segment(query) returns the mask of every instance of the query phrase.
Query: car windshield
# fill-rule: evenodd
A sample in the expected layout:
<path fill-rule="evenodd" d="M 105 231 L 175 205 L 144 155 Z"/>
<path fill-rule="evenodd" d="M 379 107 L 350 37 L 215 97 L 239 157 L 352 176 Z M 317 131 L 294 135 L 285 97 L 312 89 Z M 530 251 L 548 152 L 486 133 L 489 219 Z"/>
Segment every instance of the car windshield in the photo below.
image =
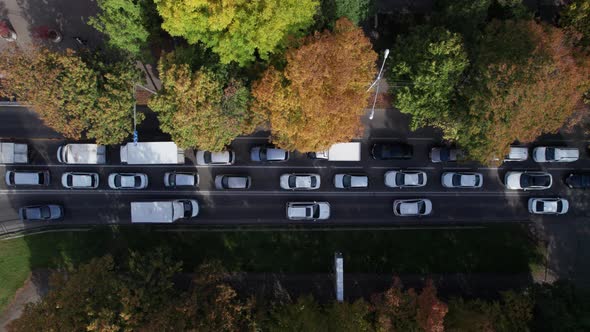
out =
<path fill-rule="evenodd" d="M 311 177 L 310 179 L 311 187 L 315 187 L 317 183 L 317 181 L 316 177 Z"/>
<path fill-rule="evenodd" d="M 288 183 L 290 188 L 292 188 L 296 187 L 296 176 L 291 175 L 290 177 L 289 175 Z"/>
<path fill-rule="evenodd" d="M 171 186 L 175 186 L 176 184 L 176 175 L 174 174 L 170 174 L 169 177 L 169 182 Z"/>
<path fill-rule="evenodd" d="M 536 204 L 536 211 L 544 211 L 544 202 L 540 201 L 537 201 Z"/>
<path fill-rule="evenodd" d="M 417 206 L 419 214 L 424 214 L 426 209 L 426 207 L 423 201 L 421 201 L 417 203 Z"/>
<path fill-rule="evenodd" d="M 206 153 L 205 151 L 203 155 L 204 161 L 204 162 L 208 164 L 209 162 L 210 164 L 212 160 L 211 159 L 211 152 L 206 151 Z"/>
<path fill-rule="evenodd" d="M 319 206 L 316 204 L 315 203 L 312 207 L 312 211 L 313 211 L 312 215 L 314 219 L 315 219 L 319 218 L 320 212 Z"/>
<path fill-rule="evenodd" d="M 116 175 L 114 178 L 114 182 L 116 187 L 121 187 L 121 177 L 120 175 Z"/>
<path fill-rule="evenodd" d="M 545 155 L 546 160 L 554 160 L 555 158 L 555 149 L 553 148 L 546 148 Z"/>
<path fill-rule="evenodd" d="M 351 185 L 351 176 L 349 175 L 344 175 L 342 180 L 343 182 L 343 186 L 346 187 L 350 187 Z"/>
<path fill-rule="evenodd" d="M 401 173 L 397 173 L 395 178 L 397 186 L 398 185 L 404 185 L 405 183 L 405 175 Z"/>
<path fill-rule="evenodd" d="M 191 217 L 192 207 L 190 201 L 182 201 L 184 212 L 184 218 L 188 218 Z"/>
<path fill-rule="evenodd" d="M 72 186 L 73 182 L 72 179 L 73 181 L 73 177 L 72 175 L 68 175 L 66 181 L 68 186 Z"/>
<path fill-rule="evenodd" d="M 229 187 L 228 180 L 229 178 L 224 176 L 222 179 L 221 184 L 222 182 L 222 186 L 223 188 L 227 188 Z"/>
<path fill-rule="evenodd" d="M 452 178 L 452 182 L 453 186 L 460 186 L 461 184 L 461 176 L 457 174 L 454 174 Z"/>
<path fill-rule="evenodd" d="M 560 200 L 558 201 L 557 202 L 557 209 L 555 209 L 559 212 L 562 211 L 563 207 L 563 204 L 561 200 Z"/>
<path fill-rule="evenodd" d="M 134 186 L 136 187 L 140 187 L 141 185 L 141 178 L 138 176 L 134 176 Z"/>
<path fill-rule="evenodd" d="M 260 149 L 259 156 L 261 161 L 262 160 L 266 160 L 267 158 L 267 154 L 266 149 Z"/>
<path fill-rule="evenodd" d="M 450 149 L 442 148 L 440 150 L 440 160 L 443 161 L 448 161 L 450 157 Z"/>
<path fill-rule="evenodd" d="M 44 219 L 46 219 L 50 218 L 50 210 L 48 206 L 44 206 L 40 208 L 41 217 Z"/>
<path fill-rule="evenodd" d="M 43 173 L 37 173 L 38 178 L 38 182 L 41 186 L 43 184 L 44 176 L 43 178 Z"/>

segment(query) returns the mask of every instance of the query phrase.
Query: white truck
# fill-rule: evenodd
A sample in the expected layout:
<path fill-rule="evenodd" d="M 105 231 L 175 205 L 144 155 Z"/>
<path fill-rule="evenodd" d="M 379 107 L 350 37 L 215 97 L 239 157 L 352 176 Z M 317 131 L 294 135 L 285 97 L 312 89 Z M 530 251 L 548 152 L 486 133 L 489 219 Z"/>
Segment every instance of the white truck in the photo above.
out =
<path fill-rule="evenodd" d="M 178 199 L 178 200 L 144 202 L 131 202 L 131 219 L 132 223 L 171 223 L 179 219 L 195 217 L 199 214 L 199 205 L 197 201 L 192 199 Z"/>
<path fill-rule="evenodd" d="M 27 144 L 17 143 L 4 142 L 0 142 L 0 164 L 24 164 L 28 163 L 28 148 Z"/>
<path fill-rule="evenodd" d="M 173 142 L 140 142 L 136 144 L 131 142 L 121 146 L 120 149 L 120 159 L 122 163 L 127 164 L 185 164 L 185 157 L 184 150 L 178 148 L 178 146 Z"/>
<path fill-rule="evenodd" d="M 102 145 L 92 144 L 77 144 L 67 144 L 59 147 L 57 153 L 57 158 L 60 163 L 71 164 L 106 164 L 106 147 Z"/>
<path fill-rule="evenodd" d="M 361 142 L 349 142 L 347 143 L 341 143 L 333 144 L 329 149 L 324 151 L 316 152 L 309 153 L 310 158 L 315 159 L 323 159 L 331 161 L 361 161 Z"/>

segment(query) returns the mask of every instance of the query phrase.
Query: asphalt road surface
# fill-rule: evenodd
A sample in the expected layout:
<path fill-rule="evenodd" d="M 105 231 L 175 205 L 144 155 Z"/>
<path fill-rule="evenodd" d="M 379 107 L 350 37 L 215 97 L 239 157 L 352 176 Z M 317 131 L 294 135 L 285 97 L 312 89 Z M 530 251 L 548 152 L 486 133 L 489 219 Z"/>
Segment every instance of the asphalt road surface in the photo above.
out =
<path fill-rule="evenodd" d="M 239 137 L 231 146 L 236 153 L 236 164 L 229 166 L 206 167 L 195 165 L 194 151 L 186 150 L 186 165 L 120 165 L 117 146 L 108 147 L 108 165 L 65 165 L 58 162 L 56 156 L 57 147 L 68 142 L 55 135 L 49 139 L 8 137 L 12 140 L 29 143 L 30 165 L 0 165 L 0 175 L 7 170 L 49 170 L 51 174 L 51 186 L 44 188 L 8 188 L 4 181 L 0 182 L 0 226 L 6 230 L 24 226 L 18 219 L 18 208 L 28 205 L 47 203 L 62 204 L 66 210 L 63 224 L 105 224 L 130 222 L 130 202 L 184 198 L 196 198 L 200 204 L 200 214 L 195 218 L 179 222 L 189 224 L 246 224 L 250 225 L 293 224 L 286 218 L 285 203 L 293 201 L 328 201 L 331 206 L 331 218 L 326 221 L 306 222 L 316 224 L 361 225 L 418 224 L 439 225 L 481 222 L 518 222 L 534 220 L 555 221 L 581 219 L 589 216 L 589 196 L 585 191 L 568 189 L 562 181 L 571 171 L 590 172 L 590 158 L 587 153 L 586 142 L 577 142 L 560 139 L 547 139 L 542 144 L 579 147 L 581 152 L 581 159 L 572 163 L 551 163 L 539 164 L 532 161 L 506 163 L 499 168 L 486 167 L 473 163 L 431 163 L 428 158 L 430 148 L 441 145 L 435 134 L 400 133 L 396 128 L 387 128 L 387 121 L 378 119 L 388 114 L 377 113 L 376 122 L 372 122 L 367 135 L 362 141 L 362 162 L 337 162 L 308 159 L 304 154 L 292 153 L 289 161 L 281 163 L 259 163 L 250 161 L 249 151 L 254 146 L 267 144 L 267 136 Z M 539 191 L 520 191 L 506 190 L 503 184 L 503 176 L 509 170 L 542 170 L 550 172 L 554 179 L 552 189 Z M 384 185 L 384 172 L 401 169 L 425 170 L 428 177 L 427 186 L 415 189 L 392 189 Z M 370 147 L 377 142 L 395 142 L 404 141 L 414 146 L 414 158 L 401 161 L 377 161 L 370 158 Z M 570 201 L 570 210 L 566 216 L 531 216 L 526 208 L 529 197 L 564 197 Z M 479 189 L 447 189 L 440 184 L 440 177 L 444 171 L 475 171 L 484 174 L 484 186 Z M 392 209 L 393 200 L 401 198 L 429 198 L 433 203 L 433 215 L 419 218 L 394 216 Z M 279 189 L 279 176 L 286 173 L 317 173 L 322 177 L 320 190 L 295 192 Z M 148 189 L 123 191 L 110 189 L 106 182 L 108 175 L 114 172 L 140 172 L 149 175 Z M 72 171 L 96 172 L 100 174 L 100 188 L 93 190 L 74 190 L 61 187 L 61 174 Z M 195 190 L 165 188 L 163 182 L 164 172 L 175 171 L 198 171 L 200 178 L 200 186 Z M 250 175 L 253 181 L 249 190 L 226 191 L 214 189 L 213 179 L 220 174 Z M 365 174 L 369 176 L 369 189 L 339 190 L 333 186 L 333 176 L 338 173 Z M 36 123 L 29 128 L 26 124 L 20 136 L 43 136 L 48 129 Z M 3 125 L 11 128 L 30 122 L 26 118 Z M 0 120 L 5 117 L 14 118 L 11 114 L 0 111 Z M 8 138 L 0 121 L 0 137 Z M 25 117 L 31 114 L 18 113 Z"/>

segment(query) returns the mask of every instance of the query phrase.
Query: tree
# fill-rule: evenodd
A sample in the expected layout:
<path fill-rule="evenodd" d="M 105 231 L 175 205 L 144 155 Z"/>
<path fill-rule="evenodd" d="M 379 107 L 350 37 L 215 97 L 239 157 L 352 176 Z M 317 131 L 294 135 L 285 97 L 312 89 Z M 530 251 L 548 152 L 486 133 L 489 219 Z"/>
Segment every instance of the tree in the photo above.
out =
<path fill-rule="evenodd" d="M 577 287 L 572 283 L 568 281 L 558 281 L 552 284 L 542 284 L 533 286 L 531 292 L 534 299 L 534 316 L 531 326 L 531 331 L 586 331 L 590 330 L 590 290 L 586 288 Z"/>
<path fill-rule="evenodd" d="M 70 49 L 63 53 L 34 48 L 23 50 L 16 48 L 3 51 L 0 57 L 0 71 L 5 73 L 5 81 L 1 93 L 8 96 L 16 95 L 18 99 L 30 104 L 32 108 L 48 126 L 70 139 L 78 140 L 84 138 L 95 139 L 98 144 L 119 144 L 132 132 L 134 95 L 134 85 L 139 79 L 139 72 L 131 62 L 118 62 L 106 64 L 96 56 L 83 59 Z"/>
<path fill-rule="evenodd" d="M 345 17 L 349 19 L 357 25 L 362 22 L 366 20 L 372 11 L 373 7 L 373 0 L 334 0 L 335 14 L 335 19 Z"/>
<path fill-rule="evenodd" d="M 244 66 L 254 60 L 256 54 L 265 60 L 278 49 L 285 46 L 288 35 L 298 35 L 314 23 L 313 18 L 317 10 L 318 0 L 272 0 L 262 1 L 238 0 L 230 2 L 222 2 L 210 0 L 191 1 L 187 0 L 155 0 L 159 12 L 163 19 L 162 28 L 174 36 L 185 37 L 190 44 L 201 42 L 218 54 L 222 63 L 227 64 L 234 61 Z"/>
<path fill-rule="evenodd" d="M 489 25 L 478 48 L 476 65 L 471 79 L 471 85 L 463 89 L 463 95 L 468 104 L 468 112 L 457 135 L 459 143 L 467 149 L 471 158 L 487 163 L 495 158 L 507 154 L 510 144 L 515 141 L 526 143 L 532 141 L 541 134 L 555 131 L 562 127 L 567 118 L 583 105 L 583 96 L 590 83 L 590 62 L 586 59 L 577 57 L 574 50 L 568 43 L 563 31 L 549 26 L 544 26 L 533 21 L 493 21 Z"/>
<path fill-rule="evenodd" d="M 258 122 L 267 122 L 270 126 L 273 141 L 279 146 L 288 150 L 317 151 L 328 148 L 331 144 L 348 141 L 359 134 L 362 127 L 360 117 L 364 112 L 369 96 L 366 90 L 376 74 L 375 62 L 378 56 L 372 49 L 371 44 L 360 28 L 356 27 L 346 18 L 337 21 L 333 32 L 327 31 L 317 33 L 303 40 L 301 47 L 287 51 L 287 64 L 283 72 L 271 66 L 254 85 L 252 93 L 255 99 L 252 109 Z"/>
<path fill-rule="evenodd" d="M 454 104 L 457 87 L 469 62 L 463 44 L 461 36 L 439 27 L 418 26 L 407 35 L 399 36 L 393 48 L 391 63 L 393 63 L 388 77 L 392 86 L 391 90 L 395 97 L 394 105 L 402 112 L 413 115 L 411 125 L 412 129 L 429 125 L 437 126 L 451 131 L 456 122 L 456 108 Z"/>
<path fill-rule="evenodd" d="M 148 46 L 148 38 L 150 34 L 148 25 L 151 19 L 150 15 L 157 15 L 154 9 L 150 10 L 150 6 L 154 6 L 151 0 L 99 0 L 97 4 L 101 12 L 95 17 L 91 17 L 88 23 L 99 31 L 108 36 L 108 44 L 113 47 L 124 51 L 135 57 L 141 56 Z"/>
<path fill-rule="evenodd" d="M 158 67 L 163 88 L 150 100 L 149 107 L 157 113 L 163 131 L 170 134 L 175 142 L 180 146 L 186 148 L 196 147 L 210 151 L 221 151 L 236 137 L 245 132 L 250 120 L 248 108 L 250 97 L 249 91 L 239 80 L 229 79 L 226 83 L 220 76 L 205 68 L 192 72 L 188 64 L 177 64 L 174 52 L 162 57 Z"/>
<path fill-rule="evenodd" d="M 590 51 L 590 0 L 572 0 L 561 13 L 560 23 L 564 25 L 568 30 L 569 33 L 577 40 L 579 45 Z"/>
<path fill-rule="evenodd" d="M 275 309 L 270 315 L 270 321 L 266 327 L 267 330 L 271 332 L 294 332 L 299 331 L 322 332 L 327 330 L 327 322 L 321 308 L 311 295 L 299 297 L 295 303 L 286 304 Z"/>

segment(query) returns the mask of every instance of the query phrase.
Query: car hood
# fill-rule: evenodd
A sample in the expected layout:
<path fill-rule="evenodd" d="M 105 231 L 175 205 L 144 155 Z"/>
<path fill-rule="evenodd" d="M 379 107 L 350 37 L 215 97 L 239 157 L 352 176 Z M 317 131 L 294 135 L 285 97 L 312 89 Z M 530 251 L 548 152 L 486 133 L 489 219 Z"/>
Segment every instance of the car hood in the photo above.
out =
<path fill-rule="evenodd" d="M 522 188 L 520 184 L 520 178 L 522 173 L 510 173 L 506 175 L 505 183 L 508 188 L 513 189 L 522 189 Z"/>

